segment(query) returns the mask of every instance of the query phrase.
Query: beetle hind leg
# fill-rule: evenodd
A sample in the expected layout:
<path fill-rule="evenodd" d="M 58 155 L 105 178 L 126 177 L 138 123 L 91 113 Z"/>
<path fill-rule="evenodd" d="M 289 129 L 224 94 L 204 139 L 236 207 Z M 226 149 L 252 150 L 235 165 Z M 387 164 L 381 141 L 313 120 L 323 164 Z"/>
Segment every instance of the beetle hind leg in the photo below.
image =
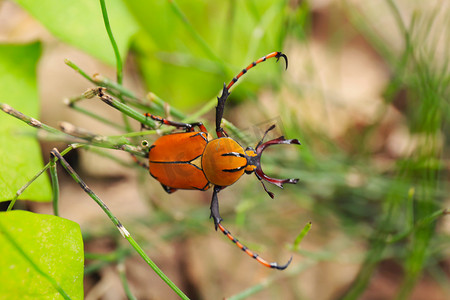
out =
<path fill-rule="evenodd" d="M 224 227 L 223 227 L 219 222 L 218 227 L 223 233 L 225 235 L 238 247 L 244 252 L 248 255 L 256 260 L 261 264 L 266 267 L 273 268 L 279 270 L 283 270 L 287 268 L 290 264 L 292 260 L 292 255 L 286 264 L 282 265 L 280 265 L 276 262 L 268 262 L 257 254 L 252 251 L 244 245 L 237 239 Z"/>
<path fill-rule="evenodd" d="M 219 210 L 218 196 L 217 195 L 220 190 L 224 188 L 221 187 L 219 186 L 214 186 L 213 196 L 212 199 L 210 209 L 211 211 L 210 218 L 213 218 L 216 232 L 217 230 L 219 225 L 222 220 L 223 220 L 220 215 Z"/>
<path fill-rule="evenodd" d="M 169 194 L 173 193 L 174 192 L 178 190 L 175 188 L 170 187 L 163 184 L 161 184 L 161 185 L 165 191 Z"/>
<path fill-rule="evenodd" d="M 194 131 L 194 127 L 196 126 L 203 132 L 207 132 L 207 130 L 203 123 L 201 122 L 186 123 L 173 121 L 154 115 L 148 113 L 144 113 L 146 117 L 149 117 L 155 121 L 159 122 L 162 124 L 176 127 L 177 128 L 182 128 L 186 130 L 186 132 L 192 132 Z"/>
<path fill-rule="evenodd" d="M 253 258 L 266 267 L 282 270 L 286 269 L 292 261 L 292 255 L 287 263 L 283 265 L 279 265 L 278 263 L 274 262 L 268 262 L 257 254 L 252 251 L 244 245 L 237 239 L 221 224 L 222 218 L 220 217 L 219 210 L 218 198 L 217 193 L 224 187 L 218 186 L 214 186 L 214 190 L 210 210 L 211 208 L 211 213 L 210 217 L 213 218 L 216 230 L 219 229 L 225 235 L 244 252 L 248 255 Z"/>

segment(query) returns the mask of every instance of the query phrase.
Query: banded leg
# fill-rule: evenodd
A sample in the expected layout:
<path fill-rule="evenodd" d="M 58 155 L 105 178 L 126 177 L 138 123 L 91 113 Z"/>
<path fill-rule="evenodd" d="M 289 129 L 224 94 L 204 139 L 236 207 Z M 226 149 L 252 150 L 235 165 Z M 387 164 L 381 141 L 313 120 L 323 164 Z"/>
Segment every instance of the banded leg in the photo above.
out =
<path fill-rule="evenodd" d="M 139 160 L 134 154 L 130 153 L 131 156 L 134 162 L 139 166 L 147 170 L 148 172 L 149 166 L 149 165 Z"/>
<path fill-rule="evenodd" d="M 281 52 L 273 52 L 255 61 L 242 70 L 238 75 L 234 77 L 228 85 L 224 84 L 222 94 L 218 99 L 218 104 L 216 108 L 216 132 L 218 137 L 222 137 L 227 136 L 224 130 L 221 126 L 221 122 L 223 115 L 225 103 L 227 99 L 230 94 L 229 90 L 239 79 L 242 76 L 247 73 L 250 69 L 254 67 L 258 64 L 267 60 L 267 59 L 275 57 L 278 61 L 281 57 L 285 60 L 286 64 L 286 70 L 288 66 L 288 60 L 286 55 Z"/>
<path fill-rule="evenodd" d="M 173 126 L 177 128 L 183 128 L 187 131 L 185 132 L 190 132 L 194 131 L 194 127 L 197 126 L 203 132 L 207 132 L 207 130 L 205 126 L 204 126 L 202 122 L 186 123 L 178 122 L 165 119 L 161 117 L 157 116 L 148 113 L 144 113 L 146 117 L 149 117 L 155 121 L 159 122 L 162 124 Z"/>
<path fill-rule="evenodd" d="M 221 221 L 223 220 L 220 216 L 219 211 L 218 198 L 217 194 L 223 188 L 219 186 L 215 186 L 214 189 L 211 205 L 211 217 L 214 219 L 215 229 L 219 228 L 222 232 L 225 235 L 243 251 L 248 255 L 256 260 L 263 265 L 267 267 L 282 270 L 286 269 L 292 261 L 292 255 L 287 263 L 283 265 L 279 265 L 275 262 L 268 262 L 257 254 L 252 251 L 244 245 L 237 239 L 223 226 L 222 227 Z"/>

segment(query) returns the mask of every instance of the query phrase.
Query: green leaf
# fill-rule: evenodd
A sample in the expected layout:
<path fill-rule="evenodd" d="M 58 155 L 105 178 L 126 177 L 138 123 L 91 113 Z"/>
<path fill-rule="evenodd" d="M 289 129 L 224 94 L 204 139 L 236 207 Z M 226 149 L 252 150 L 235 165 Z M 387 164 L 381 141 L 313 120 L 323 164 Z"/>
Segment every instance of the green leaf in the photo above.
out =
<path fill-rule="evenodd" d="M 75 1 L 67 0 L 16 0 L 17 3 L 35 18 L 44 26 L 56 37 L 65 42 L 82 50 L 111 65 L 115 65 L 115 57 L 104 25 L 99 1 L 91 0 L 79 0 Z M 131 36 L 134 35 L 138 28 L 136 23 L 121 0 L 109 0 L 106 4 L 111 25 L 122 59 L 125 59 L 128 51 L 129 43 Z"/>
<path fill-rule="evenodd" d="M 83 243 L 79 226 L 77 223 L 56 216 L 36 214 L 24 211 L 0 212 L 0 272 L 0 277 L 2 281 L 0 292 L 0 299 L 60 299 L 64 298 L 83 299 L 83 268 L 84 262 Z"/>
<path fill-rule="evenodd" d="M 35 134 L 36 130 L 16 119 L 0 111 L 0 202 L 12 199 L 18 189 L 31 179 L 43 166 L 40 148 L 36 139 L 24 134 Z M 9 105 L 23 113 L 36 118 L 38 114 L 38 96 L 36 76 L 36 67 L 41 51 L 41 45 L 37 43 L 26 45 L 0 45 L 0 101 Z M 52 198 L 48 176 L 40 176 L 40 178 L 27 189 L 20 198 L 37 201 L 48 201 Z"/>

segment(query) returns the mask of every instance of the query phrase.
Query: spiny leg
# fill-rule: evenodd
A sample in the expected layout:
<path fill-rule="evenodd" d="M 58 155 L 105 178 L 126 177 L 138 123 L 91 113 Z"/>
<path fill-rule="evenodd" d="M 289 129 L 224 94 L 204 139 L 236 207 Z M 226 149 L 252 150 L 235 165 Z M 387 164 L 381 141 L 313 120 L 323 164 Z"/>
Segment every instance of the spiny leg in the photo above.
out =
<path fill-rule="evenodd" d="M 218 192 L 224 188 L 216 185 L 214 187 L 212 199 L 210 207 L 211 215 L 210 213 L 210 218 L 213 218 L 216 232 L 218 227 L 218 226 L 221 221 L 223 220 L 220 215 L 219 210 L 218 195 L 217 197 Z"/>
<path fill-rule="evenodd" d="M 204 126 L 202 122 L 186 123 L 173 121 L 157 116 L 148 113 L 144 113 L 146 117 L 149 117 L 155 121 L 159 122 L 162 124 L 173 126 L 177 128 L 182 128 L 186 130 L 186 132 L 190 132 L 194 131 L 194 127 L 197 126 L 203 132 L 207 132 L 207 130 L 205 126 Z"/>
<path fill-rule="evenodd" d="M 220 216 L 219 211 L 218 198 L 217 193 L 224 187 L 215 186 L 211 203 L 211 217 L 214 219 L 215 229 L 219 228 L 222 232 L 225 235 L 243 251 L 248 255 L 256 260 L 263 265 L 267 267 L 282 270 L 286 269 L 292 261 L 292 256 L 286 264 L 282 265 L 278 265 L 278 263 L 274 262 L 269 263 L 264 259 L 260 257 L 260 256 L 249 249 L 244 245 L 229 232 L 226 228 L 222 226 L 221 221 L 223 220 Z"/>
<path fill-rule="evenodd" d="M 234 77 L 228 85 L 224 84 L 222 94 L 218 99 L 218 104 L 216 108 L 216 132 L 218 137 L 222 137 L 227 136 L 226 132 L 224 130 L 221 126 L 221 121 L 223 116 L 225 103 L 230 94 L 229 90 L 239 79 L 242 76 L 247 73 L 250 69 L 254 67 L 258 64 L 265 61 L 270 58 L 274 57 L 277 58 L 277 62 L 282 56 L 286 63 L 286 70 L 288 66 L 288 60 L 286 55 L 281 52 L 273 52 L 269 54 L 260 58 L 249 65 L 241 71 L 238 75 Z"/>
<path fill-rule="evenodd" d="M 248 255 L 253 258 L 257 260 L 258 262 L 267 267 L 276 269 L 280 270 L 284 270 L 288 267 L 292 260 L 292 255 L 286 264 L 282 265 L 278 265 L 278 263 L 276 262 L 268 262 L 257 254 L 252 251 L 246 247 L 246 246 L 239 242 L 239 240 L 232 236 L 230 232 L 224 227 L 223 227 L 219 222 L 218 227 L 223 233 L 225 235 L 243 251 Z"/>
<path fill-rule="evenodd" d="M 69 174 L 80 186 L 102 209 L 118 229 L 124 238 L 129 238 L 130 236 L 129 232 L 125 228 L 121 223 L 112 213 L 104 202 L 92 191 L 74 170 L 63 157 L 55 147 L 51 152 L 51 155 L 55 157 Z"/>
<path fill-rule="evenodd" d="M 134 162 L 139 166 L 147 170 L 148 172 L 149 168 L 148 164 L 145 163 L 139 160 L 134 154 L 130 153 L 131 156 Z"/>

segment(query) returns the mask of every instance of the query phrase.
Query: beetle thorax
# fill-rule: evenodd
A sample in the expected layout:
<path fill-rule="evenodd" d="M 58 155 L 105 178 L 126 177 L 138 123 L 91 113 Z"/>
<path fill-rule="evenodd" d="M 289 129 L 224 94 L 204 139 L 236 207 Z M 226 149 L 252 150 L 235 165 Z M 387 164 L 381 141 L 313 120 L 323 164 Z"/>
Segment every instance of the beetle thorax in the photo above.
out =
<path fill-rule="evenodd" d="M 244 173 L 251 173 L 257 167 L 248 163 L 252 161 L 251 157 L 256 156 L 256 151 L 249 149 L 246 150 L 235 141 L 228 137 L 214 139 L 207 144 L 202 156 L 202 168 L 205 175 L 209 182 L 215 185 L 222 186 L 229 186 L 239 179 Z"/>

